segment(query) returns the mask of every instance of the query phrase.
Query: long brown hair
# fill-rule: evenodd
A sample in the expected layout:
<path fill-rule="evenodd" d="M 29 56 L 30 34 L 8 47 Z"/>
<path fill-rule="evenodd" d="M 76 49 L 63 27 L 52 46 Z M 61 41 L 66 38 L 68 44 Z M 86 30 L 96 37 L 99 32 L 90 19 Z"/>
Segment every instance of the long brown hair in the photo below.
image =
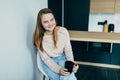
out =
<path fill-rule="evenodd" d="M 42 23 L 41 22 L 41 18 L 43 14 L 48 14 L 49 13 L 53 14 L 54 18 L 55 17 L 53 13 L 50 9 L 47 8 L 43 8 L 45 9 L 40 10 L 37 17 L 36 27 L 33 37 L 33 43 L 36 48 L 42 50 L 40 51 L 44 51 L 42 44 L 44 34 L 45 30 L 43 27 Z M 53 31 L 53 37 L 54 45 L 57 49 L 57 42 L 58 38 L 57 33 L 57 28 L 55 27 Z"/>

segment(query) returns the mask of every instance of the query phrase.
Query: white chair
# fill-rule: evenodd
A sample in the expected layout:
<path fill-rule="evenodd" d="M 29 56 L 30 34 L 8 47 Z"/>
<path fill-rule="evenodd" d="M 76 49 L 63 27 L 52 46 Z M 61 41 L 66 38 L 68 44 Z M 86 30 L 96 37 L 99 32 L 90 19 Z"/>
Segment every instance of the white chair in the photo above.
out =
<path fill-rule="evenodd" d="M 42 63 L 40 54 L 37 50 L 37 65 L 39 70 L 43 75 L 43 80 L 49 80 L 48 76 L 47 75 L 44 71 L 42 67 Z"/>
<path fill-rule="evenodd" d="M 43 74 L 42 77 L 43 75 L 43 80 L 49 80 L 48 76 L 47 75 L 44 71 L 42 67 L 42 60 L 39 52 L 37 52 L 37 64 L 39 71 Z M 61 76 L 60 80 L 69 80 L 67 79 L 72 80 L 77 80 L 74 74 L 72 74 L 71 78 L 67 77 L 66 78 Z"/>

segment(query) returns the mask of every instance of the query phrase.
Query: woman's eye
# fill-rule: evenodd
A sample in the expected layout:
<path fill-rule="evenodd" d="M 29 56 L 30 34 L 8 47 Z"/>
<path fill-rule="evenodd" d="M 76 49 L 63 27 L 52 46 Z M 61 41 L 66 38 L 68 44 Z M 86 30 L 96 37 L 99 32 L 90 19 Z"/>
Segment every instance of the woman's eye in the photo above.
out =
<path fill-rule="evenodd" d="M 45 21 L 42 23 L 47 23 L 49 21 Z"/>
<path fill-rule="evenodd" d="M 51 19 L 52 22 L 54 19 Z"/>
<path fill-rule="evenodd" d="M 53 19 L 50 20 L 53 21 Z"/>

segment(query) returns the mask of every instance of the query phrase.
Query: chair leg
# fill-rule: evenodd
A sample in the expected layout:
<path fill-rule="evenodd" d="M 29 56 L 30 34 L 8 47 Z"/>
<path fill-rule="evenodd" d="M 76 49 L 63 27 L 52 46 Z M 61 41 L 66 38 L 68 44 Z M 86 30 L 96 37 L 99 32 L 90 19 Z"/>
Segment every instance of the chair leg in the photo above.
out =
<path fill-rule="evenodd" d="M 43 80 L 45 80 L 45 75 L 43 75 Z"/>

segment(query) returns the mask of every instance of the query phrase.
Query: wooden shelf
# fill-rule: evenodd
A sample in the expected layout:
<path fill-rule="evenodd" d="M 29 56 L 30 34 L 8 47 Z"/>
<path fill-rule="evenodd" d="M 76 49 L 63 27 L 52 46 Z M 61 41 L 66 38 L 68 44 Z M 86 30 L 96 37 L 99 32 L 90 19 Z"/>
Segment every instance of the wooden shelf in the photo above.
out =
<path fill-rule="evenodd" d="M 70 38 L 71 40 L 76 41 L 84 41 L 95 42 L 99 42 L 112 43 L 120 43 L 120 33 L 114 33 L 100 32 L 95 32 L 81 31 L 75 31 L 69 30 Z"/>

